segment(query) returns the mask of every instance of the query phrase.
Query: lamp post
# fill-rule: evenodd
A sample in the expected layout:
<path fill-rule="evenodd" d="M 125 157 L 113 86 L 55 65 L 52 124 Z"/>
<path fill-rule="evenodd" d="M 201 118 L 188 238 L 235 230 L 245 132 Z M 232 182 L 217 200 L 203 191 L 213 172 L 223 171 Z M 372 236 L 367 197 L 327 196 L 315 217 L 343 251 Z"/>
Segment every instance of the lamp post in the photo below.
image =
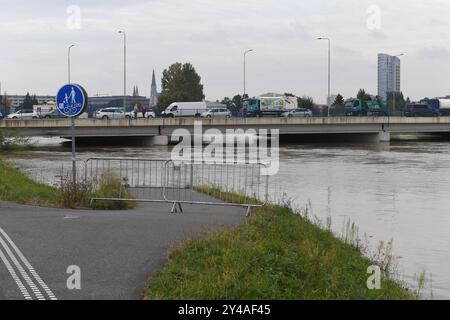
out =
<path fill-rule="evenodd" d="M 72 83 L 71 82 L 71 49 L 76 46 L 73 43 L 70 47 L 69 45 L 68 52 L 68 84 Z"/>
<path fill-rule="evenodd" d="M 126 83 L 127 79 L 126 74 L 126 65 L 127 49 L 126 36 L 126 32 L 121 30 L 121 31 L 118 32 L 119 34 L 123 34 L 124 46 L 124 96 L 123 98 L 124 112 L 126 112 Z"/>
<path fill-rule="evenodd" d="M 331 104 L 330 106 L 331 88 L 331 42 L 330 38 L 327 38 L 321 37 L 316 40 L 327 40 L 328 42 L 328 92 L 327 99 L 328 113 L 328 117 L 330 117 L 330 112 Z"/>
<path fill-rule="evenodd" d="M 72 179 L 74 187 L 75 187 L 77 180 L 76 156 L 76 146 L 75 125 L 75 118 L 71 116 L 71 125 L 72 145 L 72 175 L 73 175 Z M 68 51 L 68 84 L 71 84 L 71 49 L 76 46 L 72 44 L 72 45 L 69 46 Z"/>
<path fill-rule="evenodd" d="M 246 58 L 247 54 L 254 51 L 253 49 L 249 49 L 244 52 L 244 88 L 243 99 L 245 98 L 246 94 Z"/>

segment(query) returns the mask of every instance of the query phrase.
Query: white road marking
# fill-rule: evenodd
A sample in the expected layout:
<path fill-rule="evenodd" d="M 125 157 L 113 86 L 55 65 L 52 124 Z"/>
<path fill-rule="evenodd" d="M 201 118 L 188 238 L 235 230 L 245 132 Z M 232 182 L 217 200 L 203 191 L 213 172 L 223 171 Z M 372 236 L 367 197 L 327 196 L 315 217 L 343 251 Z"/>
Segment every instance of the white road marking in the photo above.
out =
<path fill-rule="evenodd" d="M 10 274 L 13 279 L 16 283 L 20 291 L 26 300 L 32 300 L 32 298 L 28 291 L 23 284 L 23 283 L 17 275 L 13 268 L 1 249 L 0 247 L 0 259 L 2 260 Z"/>
<path fill-rule="evenodd" d="M 66 219 L 79 219 L 79 216 L 69 215 L 67 215 L 63 218 Z"/>
<path fill-rule="evenodd" d="M 20 259 L 26 267 L 37 282 L 42 288 L 50 299 L 51 300 L 58 300 L 54 294 L 38 274 L 20 250 L 2 228 L 0 228 L 0 233 L 9 243 Z M 12 258 L 17 267 L 29 286 L 30 286 L 38 299 L 45 299 L 40 291 L 32 281 L 28 282 L 29 277 L 27 273 L 22 274 L 23 268 L 12 253 L 11 254 Z M 0 242 L 5 248 L 5 250 L 11 252 L 8 247 L 4 242 L 0 236 Z"/>
<path fill-rule="evenodd" d="M 31 279 L 17 259 L 13 253 L 2 238 L 0 235 L 0 244 L 4 249 L 7 255 L 13 263 L 18 270 L 21 276 L 22 276 L 26 283 L 31 289 L 31 290 L 34 294 L 39 300 L 44 300 L 45 298 L 35 284 Z"/>

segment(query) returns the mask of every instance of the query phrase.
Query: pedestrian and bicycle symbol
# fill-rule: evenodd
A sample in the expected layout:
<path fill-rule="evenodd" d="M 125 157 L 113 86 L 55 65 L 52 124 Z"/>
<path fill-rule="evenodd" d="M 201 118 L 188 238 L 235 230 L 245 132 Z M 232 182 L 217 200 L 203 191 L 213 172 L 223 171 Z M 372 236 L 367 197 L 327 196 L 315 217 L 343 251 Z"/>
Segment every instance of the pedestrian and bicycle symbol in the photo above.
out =
<path fill-rule="evenodd" d="M 61 88 L 58 92 L 56 99 L 57 107 L 61 114 L 65 115 L 67 117 L 76 117 L 85 111 L 87 104 L 87 95 L 85 90 L 80 85 L 74 84 L 67 84 Z"/>

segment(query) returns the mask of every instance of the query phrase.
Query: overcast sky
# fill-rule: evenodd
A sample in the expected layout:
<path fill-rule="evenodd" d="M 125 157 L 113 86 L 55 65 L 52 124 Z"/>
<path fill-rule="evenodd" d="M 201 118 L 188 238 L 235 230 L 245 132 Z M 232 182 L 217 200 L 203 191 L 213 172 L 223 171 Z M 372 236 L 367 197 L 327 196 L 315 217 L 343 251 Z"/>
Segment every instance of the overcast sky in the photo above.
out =
<path fill-rule="evenodd" d="M 314 40 L 321 35 L 332 38 L 332 93 L 342 93 L 345 97 L 354 96 L 360 87 L 371 93 L 377 92 L 377 53 L 406 54 L 402 59 L 402 91 L 413 99 L 450 95 L 450 19 L 450 1 L 446 0 L 236 0 L 73 0 L 69 1 L 61 0 L 0 0 L 0 78 L 2 89 L 10 94 L 22 94 L 28 91 L 39 94 L 54 94 L 67 78 L 67 47 L 72 43 L 76 45 L 72 55 L 72 80 L 84 86 L 90 94 L 123 94 L 122 37 L 116 32 L 122 28 L 128 32 L 128 92 L 132 92 L 133 85 L 138 85 L 141 94 L 148 96 L 150 91 L 151 72 L 155 67 L 159 90 L 162 70 L 175 62 L 191 62 L 202 78 L 207 99 L 214 100 L 243 92 L 243 52 L 250 48 L 256 50 L 247 57 L 247 91 L 251 96 L 267 92 L 291 92 L 296 94 L 313 96 L 317 102 L 325 102 L 327 90 L 327 42 Z M 77 28 L 76 14 L 66 12 L 72 4 L 81 8 L 80 29 Z"/>

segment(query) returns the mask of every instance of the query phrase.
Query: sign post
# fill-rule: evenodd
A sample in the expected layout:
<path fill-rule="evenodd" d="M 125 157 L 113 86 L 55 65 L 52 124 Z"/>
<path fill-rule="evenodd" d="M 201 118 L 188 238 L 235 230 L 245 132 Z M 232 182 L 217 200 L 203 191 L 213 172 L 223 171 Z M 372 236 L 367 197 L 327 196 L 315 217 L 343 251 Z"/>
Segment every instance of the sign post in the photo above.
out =
<path fill-rule="evenodd" d="M 82 86 L 75 84 L 67 84 L 62 87 L 58 92 L 56 98 L 57 107 L 60 113 L 67 117 L 71 118 L 72 151 L 72 171 L 73 177 L 72 177 L 74 185 L 77 183 L 76 153 L 75 118 L 84 112 L 87 106 L 88 102 L 88 97 L 86 92 Z"/>

